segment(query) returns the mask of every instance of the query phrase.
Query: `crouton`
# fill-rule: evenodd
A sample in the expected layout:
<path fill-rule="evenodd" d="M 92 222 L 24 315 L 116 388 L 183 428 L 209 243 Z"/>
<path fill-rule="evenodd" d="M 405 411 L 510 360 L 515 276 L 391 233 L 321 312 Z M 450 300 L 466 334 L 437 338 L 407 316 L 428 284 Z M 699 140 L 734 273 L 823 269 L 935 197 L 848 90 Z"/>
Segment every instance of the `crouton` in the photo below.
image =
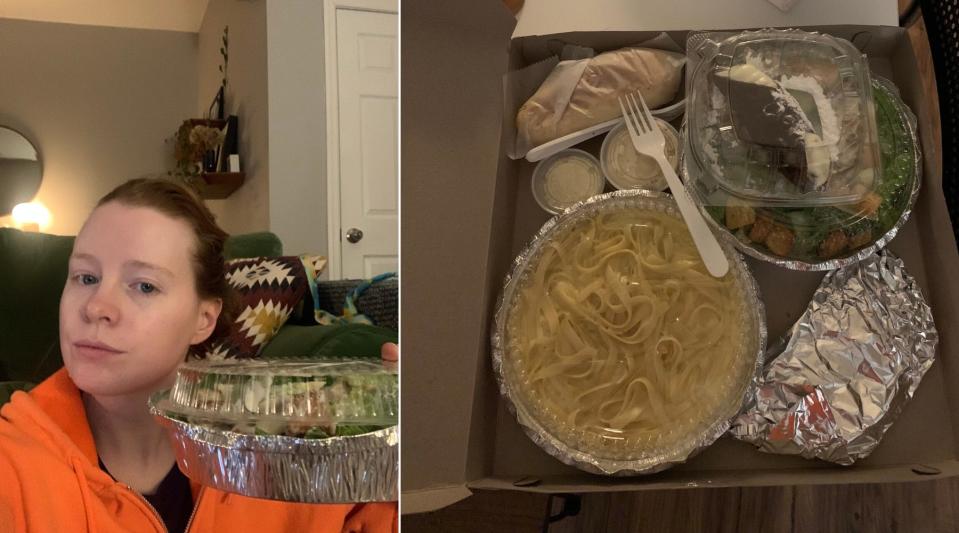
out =
<path fill-rule="evenodd" d="M 850 239 L 848 244 L 850 249 L 857 249 L 867 245 L 872 242 L 872 230 L 868 228 L 848 238 Z"/>
<path fill-rule="evenodd" d="M 795 234 L 784 226 L 777 224 L 772 224 L 772 228 L 765 240 L 765 245 L 775 254 L 781 256 L 787 256 L 793 247 L 795 239 Z"/>
<path fill-rule="evenodd" d="M 730 200 L 725 209 L 725 224 L 728 228 L 733 230 L 753 224 L 756 219 L 756 213 L 754 209 L 748 205 L 741 202 Z"/>
<path fill-rule="evenodd" d="M 835 230 L 828 235 L 819 245 L 819 257 L 825 259 L 836 257 L 846 249 L 848 244 L 848 238 L 842 230 Z"/>
<path fill-rule="evenodd" d="M 882 202 L 882 197 L 875 192 L 871 192 L 856 205 L 858 211 L 864 218 L 874 218 Z"/>
<path fill-rule="evenodd" d="M 773 222 L 767 217 L 763 216 L 759 216 L 753 225 L 748 236 L 754 242 L 761 243 L 765 241 L 773 227 Z"/>

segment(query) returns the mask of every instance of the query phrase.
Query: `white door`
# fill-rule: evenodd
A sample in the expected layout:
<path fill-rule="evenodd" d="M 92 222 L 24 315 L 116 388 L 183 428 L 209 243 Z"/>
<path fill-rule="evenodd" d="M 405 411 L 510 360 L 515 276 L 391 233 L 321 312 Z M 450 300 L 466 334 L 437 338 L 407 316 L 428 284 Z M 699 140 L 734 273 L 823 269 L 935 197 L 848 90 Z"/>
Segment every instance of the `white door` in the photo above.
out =
<path fill-rule="evenodd" d="M 398 19 L 396 14 L 344 9 L 336 9 L 337 73 L 339 153 L 341 274 L 343 278 L 368 278 L 384 272 L 395 272 L 398 266 L 398 48 L 397 41 Z"/>

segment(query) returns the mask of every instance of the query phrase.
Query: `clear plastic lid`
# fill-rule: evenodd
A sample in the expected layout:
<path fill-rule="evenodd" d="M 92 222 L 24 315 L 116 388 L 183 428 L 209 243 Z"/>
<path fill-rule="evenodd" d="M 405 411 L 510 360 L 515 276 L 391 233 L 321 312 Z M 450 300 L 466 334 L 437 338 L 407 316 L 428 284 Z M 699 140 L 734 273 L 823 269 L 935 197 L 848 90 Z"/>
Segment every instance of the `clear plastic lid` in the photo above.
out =
<path fill-rule="evenodd" d="M 566 149 L 540 162 L 534 170 L 531 185 L 534 198 L 544 210 L 552 214 L 559 214 L 572 205 L 603 192 L 606 181 L 599 160 L 590 153 L 577 149 Z"/>
<path fill-rule="evenodd" d="M 802 263 L 802 269 L 827 265 L 830 261 L 849 257 L 881 240 L 886 239 L 909 212 L 921 171 L 917 142 L 910 117 L 911 113 L 898 96 L 894 84 L 874 78 L 872 82 L 873 98 L 879 143 L 882 174 L 881 186 L 857 203 L 840 205 L 788 206 L 764 205 L 744 200 L 718 185 L 712 175 L 699 168 L 686 156 L 681 163 L 685 183 L 692 196 L 721 228 L 735 237 L 745 249 L 758 251 L 761 258 L 773 257 Z M 691 153 L 688 144 L 692 135 L 684 129 L 683 134 L 687 144 L 686 154 Z"/>
<path fill-rule="evenodd" d="M 600 153 L 601 167 L 609 183 L 617 189 L 642 189 L 654 191 L 664 191 L 668 186 L 665 176 L 654 158 L 637 152 L 623 121 L 608 133 L 603 142 Z M 654 119 L 663 134 L 665 142 L 665 157 L 674 170 L 678 171 L 679 153 L 681 149 L 679 134 L 669 123 L 659 118 Z"/>
<path fill-rule="evenodd" d="M 880 187 L 881 169 L 868 66 L 862 54 L 848 41 L 826 35 L 795 30 L 763 30 L 738 33 L 704 33 L 691 36 L 687 53 L 693 73 L 689 81 L 689 161 L 734 196 L 759 205 L 804 206 L 855 204 Z"/>
<path fill-rule="evenodd" d="M 323 361 L 296 359 L 275 359 L 271 360 L 190 361 L 179 369 L 176 381 L 168 397 L 160 407 L 169 413 L 191 422 L 219 424 L 244 433 L 277 434 L 293 434 L 311 436 L 332 436 L 346 430 L 355 434 L 357 428 L 368 429 L 396 424 L 398 409 L 398 380 L 396 372 L 376 363 L 367 361 Z"/>

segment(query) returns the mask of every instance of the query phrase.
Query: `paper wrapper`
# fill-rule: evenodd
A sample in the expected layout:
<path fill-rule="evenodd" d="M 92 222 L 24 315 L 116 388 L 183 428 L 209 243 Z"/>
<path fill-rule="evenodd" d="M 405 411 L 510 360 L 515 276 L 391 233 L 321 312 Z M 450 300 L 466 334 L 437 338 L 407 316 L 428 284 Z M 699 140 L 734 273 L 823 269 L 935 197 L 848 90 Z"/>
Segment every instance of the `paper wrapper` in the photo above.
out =
<path fill-rule="evenodd" d="M 224 491 L 251 497 L 305 503 L 339 503 L 393 501 L 398 500 L 398 431 L 396 426 L 357 436 L 308 439 L 281 436 L 253 436 L 218 430 L 169 418 L 154 407 L 152 413 L 168 429 L 180 469 L 193 481 Z"/>
<path fill-rule="evenodd" d="M 769 453 L 796 454 L 846 465 L 867 456 L 873 451 L 904 405 L 913 395 L 923 376 L 933 363 L 938 337 L 931 312 L 914 278 L 909 275 L 902 261 L 888 252 L 881 252 L 858 263 L 827 274 L 807 309 L 778 346 L 769 351 L 774 357 L 765 368 L 756 394 L 732 424 L 730 434 Z"/>
<path fill-rule="evenodd" d="M 559 99 L 551 106 L 557 109 L 565 109 L 576 85 L 589 59 L 595 56 L 596 52 L 591 48 L 570 44 L 565 44 L 559 54 L 532 64 L 522 69 L 507 73 L 504 77 L 504 115 L 503 136 L 508 155 L 512 159 L 521 159 L 535 146 L 517 130 L 516 117 L 522 105 L 534 95 L 546 79 L 552 76 L 556 78 L 557 86 L 552 93 Z M 680 82 L 680 89 L 673 102 L 657 110 L 652 110 L 653 114 L 669 122 L 684 112 L 684 84 Z M 657 49 L 672 52 L 683 51 L 667 34 L 662 33 L 656 37 L 631 46 Z M 607 131 L 621 121 L 621 116 L 609 121 Z"/>
<path fill-rule="evenodd" d="M 595 196 L 572 206 L 562 214 L 552 218 L 532 237 L 529 244 L 515 259 L 510 273 L 507 277 L 497 306 L 491 333 L 492 363 L 501 394 L 523 430 L 532 441 L 562 462 L 592 473 L 623 476 L 655 473 L 686 461 L 710 445 L 730 428 L 730 419 L 740 411 L 746 399 L 752 397 L 762 365 L 762 356 L 765 351 L 766 339 L 765 309 L 758 292 L 758 287 L 743 259 L 728 243 L 721 243 L 730 264 L 730 274 L 737 277 L 750 313 L 751 331 L 750 344 L 758 349 L 746 355 L 750 368 L 747 381 L 743 385 L 744 395 L 731 400 L 727 410 L 707 428 L 678 445 L 634 459 L 616 459 L 577 449 L 556 437 L 534 416 L 504 370 L 508 339 L 506 331 L 508 316 L 518 289 L 527 273 L 527 267 L 539 254 L 556 229 L 611 208 L 619 209 L 624 208 L 661 211 L 676 217 L 681 217 L 675 202 L 669 194 L 633 189 L 617 191 Z"/>

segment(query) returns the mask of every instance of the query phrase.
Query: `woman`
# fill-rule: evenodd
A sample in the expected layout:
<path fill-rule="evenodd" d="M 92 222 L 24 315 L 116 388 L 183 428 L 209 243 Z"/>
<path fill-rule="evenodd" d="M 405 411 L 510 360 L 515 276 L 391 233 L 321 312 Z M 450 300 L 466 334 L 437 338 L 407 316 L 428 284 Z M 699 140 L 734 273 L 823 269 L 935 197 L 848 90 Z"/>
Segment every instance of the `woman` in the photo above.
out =
<path fill-rule="evenodd" d="M 173 385 L 177 369 L 191 350 L 224 329 L 228 323 L 229 289 L 224 276 L 223 244 L 227 236 L 216 224 L 209 210 L 186 189 L 169 181 L 140 179 L 124 183 L 101 200 L 76 237 L 60 305 L 60 336 L 64 367 L 29 393 L 17 392 L 0 411 L 0 531 L 37 532 L 258 531 L 388 531 L 396 529 L 396 503 L 355 505 L 308 505 L 253 499 L 193 484 L 179 472 L 166 431 L 154 421 L 146 406 L 149 395 Z"/>

